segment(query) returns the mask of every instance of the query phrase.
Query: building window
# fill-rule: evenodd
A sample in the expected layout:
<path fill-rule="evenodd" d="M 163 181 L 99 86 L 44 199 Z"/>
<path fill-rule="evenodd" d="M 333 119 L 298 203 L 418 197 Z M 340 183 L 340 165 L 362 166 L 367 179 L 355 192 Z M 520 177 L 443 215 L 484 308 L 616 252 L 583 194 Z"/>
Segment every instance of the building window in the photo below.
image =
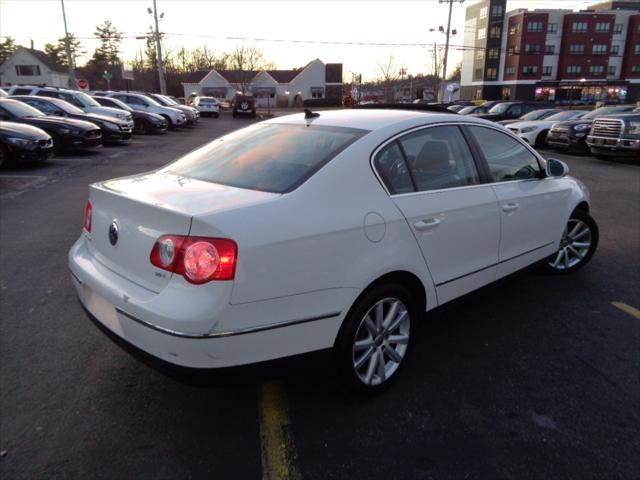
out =
<path fill-rule="evenodd" d="M 491 59 L 495 59 L 499 58 L 499 49 L 497 48 L 490 48 L 488 51 L 488 58 Z"/>
<path fill-rule="evenodd" d="M 482 99 L 483 93 L 482 94 L 483 90 L 482 88 L 477 88 L 476 91 L 474 98 L 475 100 L 479 100 Z"/>
<path fill-rule="evenodd" d="M 503 13 L 503 6 L 501 5 L 495 5 L 492 7 L 491 16 L 494 17 L 500 17 Z"/>
<path fill-rule="evenodd" d="M 536 21 L 538 22 L 528 22 L 527 25 L 527 31 L 531 33 L 542 32 L 543 30 L 543 22 Z"/>
<path fill-rule="evenodd" d="M 506 72 L 505 70 L 506 75 L 514 75 L 515 73 L 515 67 L 511 66 L 507 66 L 509 67 L 506 67 Z"/>
<path fill-rule="evenodd" d="M 484 50 L 482 49 L 478 49 L 476 52 L 476 59 L 479 60 L 484 60 L 485 54 Z"/>
<path fill-rule="evenodd" d="M 619 45 L 612 45 L 611 48 L 610 54 L 613 55 L 619 55 Z"/>
<path fill-rule="evenodd" d="M 499 26 L 495 26 L 490 28 L 490 38 L 500 38 L 501 34 L 501 29 Z"/>
<path fill-rule="evenodd" d="M 587 32 L 588 23 L 584 22 L 573 22 L 572 27 L 572 32 L 577 33 L 582 33 Z"/>
<path fill-rule="evenodd" d="M 621 34 L 623 30 L 623 24 L 615 24 L 614 27 L 614 34 Z"/>
<path fill-rule="evenodd" d="M 523 75 L 527 75 L 529 76 L 537 74 L 538 67 L 534 65 L 532 66 L 523 66 L 522 71 Z"/>
<path fill-rule="evenodd" d="M 556 23 L 549 23 L 547 29 L 547 33 L 557 33 L 558 29 L 558 24 Z"/>
<path fill-rule="evenodd" d="M 604 71 L 604 66 L 600 65 L 593 65 L 589 67 L 589 73 L 592 74 L 602 74 Z"/>
<path fill-rule="evenodd" d="M 597 22 L 595 27 L 595 31 L 598 33 L 609 32 L 610 30 L 611 24 L 607 22 Z"/>
<path fill-rule="evenodd" d="M 608 67 L 608 75 L 611 76 L 615 76 L 616 74 L 616 66 L 611 66 L 613 65 L 609 66 Z"/>
<path fill-rule="evenodd" d="M 520 25 L 519 23 L 515 23 L 515 24 L 510 25 L 509 34 L 511 35 L 518 34 L 520 30 Z"/>
<path fill-rule="evenodd" d="M 634 73 L 640 73 L 640 66 L 638 65 L 633 65 L 631 69 L 631 72 Z"/>
<path fill-rule="evenodd" d="M 519 47 L 516 45 L 508 47 L 507 51 L 508 55 L 518 55 L 519 53 Z"/>
<path fill-rule="evenodd" d="M 497 68 L 487 68 L 486 73 L 486 79 L 489 80 L 496 80 L 497 78 Z"/>
<path fill-rule="evenodd" d="M 553 55 L 555 52 L 555 45 L 545 45 L 545 55 Z"/>
<path fill-rule="evenodd" d="M 640 53 L 640 44 L 635 44 L 634 47 L 634 53 L 635 55 L 639 55 Z"/>
<path fill-rule="evenodd" d="M 525 54 L 539 54 L 540 52 L 540 45 L 538 44 L 525 44 Z"/>
<path fill-rule="evenodd" d="M 592 53 L 595 55 L 606 55 L 607 53 L 607 45 L 605 44 L 594 44 L 592 47 Z"/>
<path fill-rule="evenodd" d="M 21 76 L 40 76 L 40 67 L 37 65 L 15 65 L 16 75 Z"/>
<path fill-rule="evenodd" d="M 552 76 L 552 66 L 543 66 L 542 75 L 545 76 Z"/>
<path fill-rule="evenodd" d="M 584 52 L 584 45 L 580 44 L 572 44 L 574 45 L 570 45 L 569 52 L 571 54 L 583 54 Z"/>
<path fill-rule="evenodd" d="M 474 75 L 473 80 L 475 81 L 479 81 L 483 79 L 483 69 L 481 68 L 476 68 L 474 72 Z"/>
<path fill-rule="evenodd" d="M 509 100 L 511 97 L 511 88 L 509 87 L 503 87 L 502 92 L 502 99 L 505 100 Z"/>
<path fill-rule="evenodd" d="M 478 29 L 478 33 L 477 38 L 480 39 L 485 39 L 486 37 L 486 28 L 480 28 L 482 29 Z"/>
<path fill-rule="evenodd" d="M 581 66 L 567 66 L 566 72 L 569 74 L 577 74 L 581 73 Z"/>
<path fill-rule="evenodd" d="M 487 17 L 488 13 L 488 6 L 486 6 L 481 8 L 479 14 L 479 18 L 482 19 L 486 17 Z"/>

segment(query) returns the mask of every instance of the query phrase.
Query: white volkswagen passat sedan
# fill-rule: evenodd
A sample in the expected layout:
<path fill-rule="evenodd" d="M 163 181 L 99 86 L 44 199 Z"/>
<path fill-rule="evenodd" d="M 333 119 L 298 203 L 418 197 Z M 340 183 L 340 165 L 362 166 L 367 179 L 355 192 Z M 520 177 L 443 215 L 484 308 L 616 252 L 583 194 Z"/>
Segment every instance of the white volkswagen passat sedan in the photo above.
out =
<path fill-rule="evenodd" d="M 545 159 L 501 126 L 478 119 L 449 114 L 390 110 L 325 111 L 309 119 L 299 113 L 258 123 L 210 142 L 158 171 L 91 184 L 82 234 L 69 253 L 69 264 L 80 301 L 97 324 L 120 344 L 163 367 L 194 370 L 243 365 L 332 347 L 338 371 L 350 386 L 368 392 L 380 390 L 396 377 L 412 343 L 415 325 L 422 313 L 541 260 L 550 272 L 571 273 L 587 263 L 597 247 L 598 229 L 590 214 L 589 196 L 583 183 L 568 176 L 565 163 Z"/>
<path fill-rule="evenodd" d="M 529 144 L 538 148 L 546 146 L 546 138 L 549 131 L 555 123 L 579 119 L 589 111 L 582 110 L 567 110 L 552 115 L 540 120 L 515 122 L 508 125 L 507 128 Z"/>

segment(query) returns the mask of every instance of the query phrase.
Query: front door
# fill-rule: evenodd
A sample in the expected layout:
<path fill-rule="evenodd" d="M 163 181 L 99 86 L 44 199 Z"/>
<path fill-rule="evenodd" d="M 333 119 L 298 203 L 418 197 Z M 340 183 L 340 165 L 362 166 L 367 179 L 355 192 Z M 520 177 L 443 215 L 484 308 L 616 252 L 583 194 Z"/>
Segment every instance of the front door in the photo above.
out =
<path fill-rule="evenodd" d="M 546 177 L 536 156 L 525 146 L 507 134 L 491 128 L 470 126 L 469 129 L 474 136 L 485 158 L 494 181 L 492 187 L 498 200 L 501 218 L 501 231 L 498 278 L 524 267 L 553 253 L 557 248 L 566 220 L 564 216 L 568 208 L 570 190 L 566 182 L 561 179 Z"/>

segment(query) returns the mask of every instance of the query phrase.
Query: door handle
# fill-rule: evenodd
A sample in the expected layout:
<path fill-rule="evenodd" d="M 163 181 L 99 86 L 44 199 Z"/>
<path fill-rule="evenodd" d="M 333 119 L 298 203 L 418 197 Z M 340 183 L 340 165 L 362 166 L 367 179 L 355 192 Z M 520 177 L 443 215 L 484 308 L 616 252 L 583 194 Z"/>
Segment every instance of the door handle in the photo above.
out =
<path fill-rule="evenodd" d="M 419 221 L 414 224 L 415 229 L 419 231 L 424 231 L 432 229 L 437 227 L 441 222 L 442 221 L 436 218 L 431 218 L 429 219 Z"/>
<path fill-rule="evenodd" d="M 502 210 L 505 212 L 509 213 L 515 211 L 519 209 L 519 204 L 517 203 L 507 203 L 502 206 Z"/>

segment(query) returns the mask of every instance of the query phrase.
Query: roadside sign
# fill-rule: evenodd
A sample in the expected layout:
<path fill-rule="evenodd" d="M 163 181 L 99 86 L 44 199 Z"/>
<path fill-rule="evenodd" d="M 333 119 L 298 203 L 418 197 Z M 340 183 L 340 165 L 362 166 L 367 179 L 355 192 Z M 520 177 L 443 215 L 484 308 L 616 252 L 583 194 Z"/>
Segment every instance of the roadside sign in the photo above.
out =
<path fill-rule="evenodd" d="M 102 78 L 108 81 L 110 81 L 111 80 L 113 76 L 111 72 L 105 70 L 102 75 Z"/>
<path fill-rule="evenodd" d="M 89 85 L 88 81 L 85 79 L 78 79 L 77 82 L 77 86 L 81 89 L 87 89 Z"/>

